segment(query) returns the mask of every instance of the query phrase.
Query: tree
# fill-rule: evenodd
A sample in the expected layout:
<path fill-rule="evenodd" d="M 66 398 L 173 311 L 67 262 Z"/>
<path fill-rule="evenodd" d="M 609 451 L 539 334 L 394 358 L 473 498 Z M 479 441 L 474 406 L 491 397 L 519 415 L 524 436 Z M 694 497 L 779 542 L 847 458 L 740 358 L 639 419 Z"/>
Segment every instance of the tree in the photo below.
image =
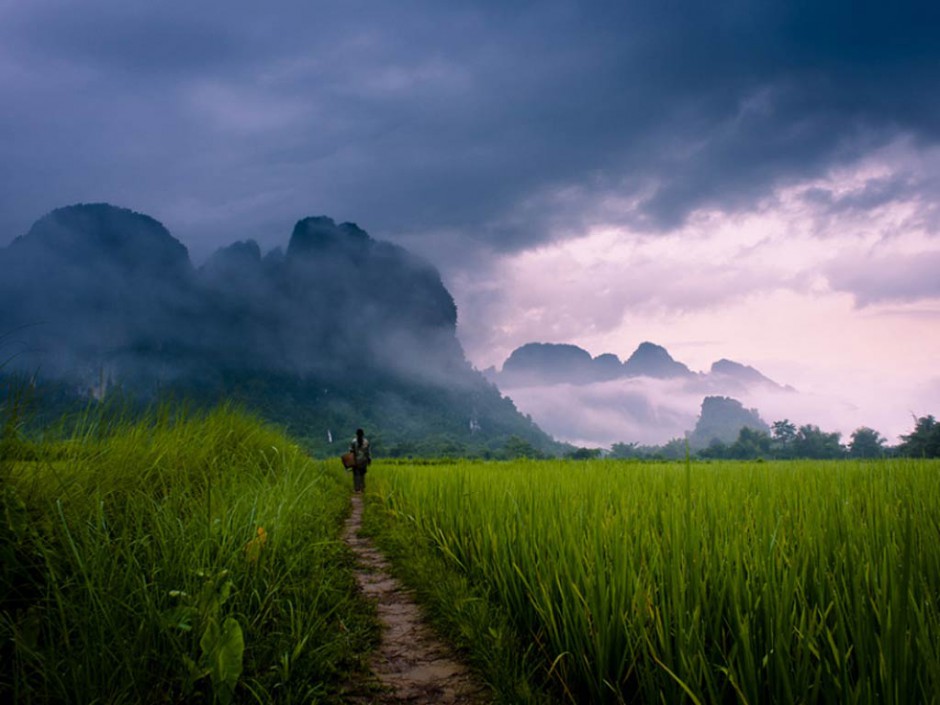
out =
<path fill-rule="evenodd" d="M 821 430 L 818 426 L 808 424 L 800 427 L 793 442 L 794 458 L 833 459 L 843 457 L 844 449 L 840 442 L 841 433 L 836 432 L 828 433 Z"/>
<path fill-rule="evenodd" d="M 771 451 L 771 438 L 767 433 L 747 427 L 740 428 L 738 439 L 728 449 L 730 457 L 738 459 L 753 459 L 769 455 Z"/>
<path fill-rule="evenodd" d="M 701 450 L 697 452 L 698 457 L 705 459 L 722 459 L 730 457 L 729 446 L 714 438 L 707 448 Z"/>
<path fill-rule="evenodd" d="M 661 455 L 666 459 L 675 460 L 685 458 L 688 451 L 688 443 L 686 439 L 682 438 L 674 438 L 662 446 L 660 450 Z"/>
<path fill-rule="evenodd" d="M 772 438 L 773 442 L 772 447 L 774 452 L 777 457 L 784 458 L 792 457 L 794 443 L 797 436 L 797 427 L 787 419 L 781 421 L 777 421 L 772 424 Z"/>
<path fill-rule="evenodd" d="M 884 456 L 886 439 L 880 435 L 877 431 L 867 427 L 860 427 L 851 434 L 851 439 L 848 448 L 848 453 L 851 458 L 875 458 Z"/>
<path fill-rule="evenodd" d="M 623 459 L 640 457 L 638 450 L 638 445 L 635 441 L 628 443 L 616 443 L 612 444 L 609 456 L 610 458 Z"/>
<path fill-rule="evenodd" d="M 587 460 L 599 458 L 602 452 L 601 448 L 594 448 L 580 447 L 575 450 L 570 452 L 565 455 L 566 458 L 576 460 Z"/>
<path fill-rule="evenodd" d="M 531 443 L 515 435 L 508 438 L 505 444 L 504 449 L 505 456 L 509 459 L 524 458 L 528 458 L 537 459 L 543 456 Z"/>
<path fill-rule="evenodd" d="M 940 457 L 940 425 L 932 415 L 916 419 L 915 428 L 911 434 L 901 436 L 902 443 L 898 448 L 899 454 L 912 457 L 918 457 L 933 458 Z"/>

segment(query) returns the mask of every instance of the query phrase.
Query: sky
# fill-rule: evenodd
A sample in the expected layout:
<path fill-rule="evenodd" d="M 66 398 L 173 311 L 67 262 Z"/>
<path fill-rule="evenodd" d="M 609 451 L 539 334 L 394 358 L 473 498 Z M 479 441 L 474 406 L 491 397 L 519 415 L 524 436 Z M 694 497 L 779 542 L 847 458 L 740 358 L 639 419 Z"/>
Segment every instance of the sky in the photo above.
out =
<path fill-rule="evenodd" d="M 252 237 L 265 249 L 286 245 L 294 221 L 315 214 L 358 223 L 374 237 L 402 244 L 436 264 L 459 307 L 458 333 L 471 362 L 481 369 L 500 364 L 516 346 L 533 341 L 578 344 L 595 355 L 610 351 L 625 359 L 642 341 L 654 341 L 697 371 L 724 357 L 748 364 L 816 401 L 803 408 L 769 409 L 848 434 L 859 425 L 873 426 L 892 440 L 913 427 L 912 415 L 940 414 L 940 46 L 940 5 L 923 2 L 571 2 L 281 2 L 277 3 L 0 0 L 0 245 L 6 244 L 52 208 L 79 202 L 108 202 L 156 217 L 187 246 L 197 264 L 222 245 Z"/>

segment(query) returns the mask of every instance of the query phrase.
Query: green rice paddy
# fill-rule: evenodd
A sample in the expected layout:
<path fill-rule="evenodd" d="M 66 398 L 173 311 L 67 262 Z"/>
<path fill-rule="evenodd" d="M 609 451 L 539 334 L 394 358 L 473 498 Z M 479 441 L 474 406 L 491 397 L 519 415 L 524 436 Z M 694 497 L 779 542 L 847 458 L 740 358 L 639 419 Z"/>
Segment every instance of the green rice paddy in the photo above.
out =
<path fill-rule="evenodd" d="M 940 692 L 940 462 L 886 460 L 874 462 L 812 462 L 669 464 L 546 461 L 497 464 L 470 462 L 438 466 L 379 465 L 369 477 L 379 532 L 393 551 L 409 547 L 412 562 L 424 555 L 463 577 L 470 593 L 486 601 L 509 626 L 534 662 L 531 673 L 560 700 L 578 703 L 935 703 Z M 446 610 L 446 599 L 439 599 L 437 611 Z"/>

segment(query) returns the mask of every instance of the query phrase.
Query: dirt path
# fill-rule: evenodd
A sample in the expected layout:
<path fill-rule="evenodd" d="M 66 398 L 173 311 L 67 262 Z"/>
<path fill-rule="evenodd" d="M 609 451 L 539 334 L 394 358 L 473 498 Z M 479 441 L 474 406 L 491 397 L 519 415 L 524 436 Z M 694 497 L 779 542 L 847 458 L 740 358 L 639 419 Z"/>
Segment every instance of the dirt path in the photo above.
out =
<path fill-rule="evenodd" d="M 419 609 L 411 594 L 390 575 L 387 561 L 368 539 L 358 535 L 361 524 L 362 498 L 354 494 L 352 501 L 352 513 L 345 525 L 344 539 L 357 556 L 356 579 L 366 598 L 376 601 L 378 616 L 382 624 L 381 643 L 372 656 L 371 667 L 384 692 L 368 695 L 353 694 L 347 701 L 359 705 L 387 705 L 405 703 L 416 705 L 480 705 L 486 701 L 485 690 L 471 675 L 467 668 L 458 662 L 452 649 L 438 639 L 421 617 Z"/>

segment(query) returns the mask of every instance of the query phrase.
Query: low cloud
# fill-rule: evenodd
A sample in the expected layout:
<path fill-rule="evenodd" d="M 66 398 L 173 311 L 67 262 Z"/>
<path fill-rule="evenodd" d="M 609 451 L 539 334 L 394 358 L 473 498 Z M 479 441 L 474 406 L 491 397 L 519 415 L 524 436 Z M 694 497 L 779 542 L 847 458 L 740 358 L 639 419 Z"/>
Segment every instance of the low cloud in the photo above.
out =
<path fill-rule="evenodd" d="M 637 443 L 641 445 L 660 445 L 674 438 L 681 438 L 694 428 L 705 396 L 716 392 L 705 392 L 694 384 L 677 380 L 634 378 L 583 385 L 560 384 L 504 390 L 522 412 L 528 414 L 544 429 L 560 439 L 579 446 L 608 448 L 614 443 Z M 940 390 L 940 378 L 933 378 L 920 385 L 897 384 L 887 373 L 883 379 L 855 379 L 855 385 L 797 391 L 753 390 L 732 395 L 747 408 L 755 408 L 766 423 L 787 419 L 797 425 L 814 424 L 827 431 L 840 432 L 844 443 L 849 442 L 851 433 L 861 426 L 875 428 L 893 444 L 914 427 L 914 417 L 934 413 L 935 401 Z"/>
<path fill-rule="evenodd" d="M 642 444 L 658 444 L 679 436 L 694 426 L 697 408 L 695 400 L 681 394 L 681 382 L 646 379 L 633 379 L 581 385 L 565 384 L 504 390 L 522 412 L 529 414 L 545 430 L 561 440 L 582 446 L 608 446 L 615 442 L 638 442 Z"/>

